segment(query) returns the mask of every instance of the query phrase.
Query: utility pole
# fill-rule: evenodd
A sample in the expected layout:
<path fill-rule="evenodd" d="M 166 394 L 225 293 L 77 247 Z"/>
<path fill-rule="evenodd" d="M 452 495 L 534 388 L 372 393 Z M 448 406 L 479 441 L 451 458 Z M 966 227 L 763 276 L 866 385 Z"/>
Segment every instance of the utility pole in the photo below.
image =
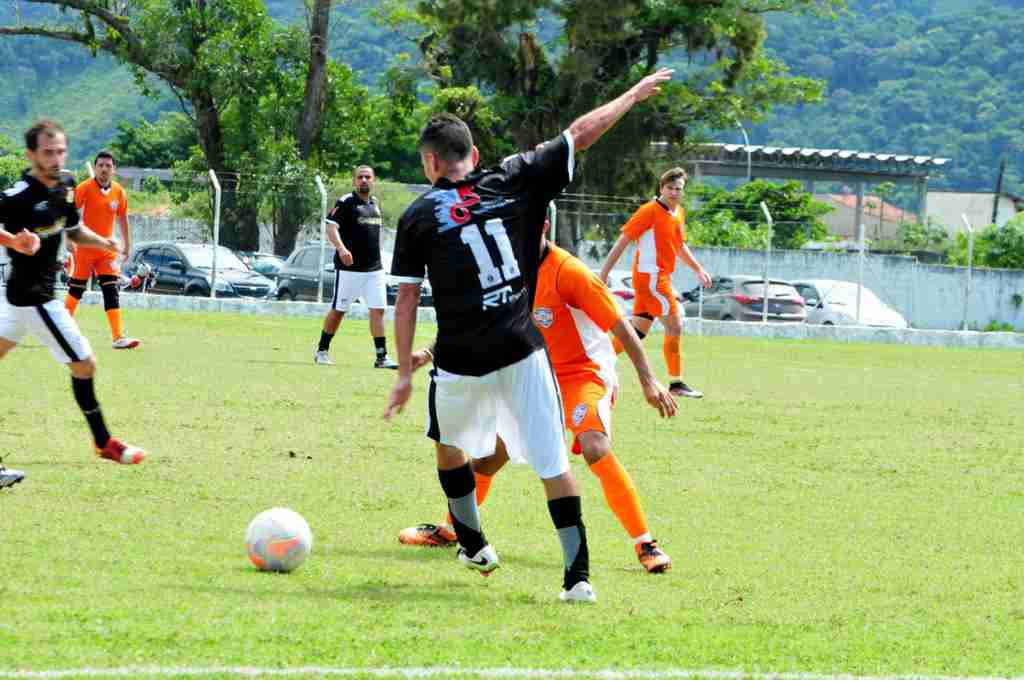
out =
<path fill-rule="evenodd" d="M 1000 167 L 997 179 L 993 208 L 992 219 L 992 224 L 998 226 L 999 205 L 1003 188 L 1003 184 L 1006 165 L 1006 159 L 1005 156 L 1001 159 Z"/>

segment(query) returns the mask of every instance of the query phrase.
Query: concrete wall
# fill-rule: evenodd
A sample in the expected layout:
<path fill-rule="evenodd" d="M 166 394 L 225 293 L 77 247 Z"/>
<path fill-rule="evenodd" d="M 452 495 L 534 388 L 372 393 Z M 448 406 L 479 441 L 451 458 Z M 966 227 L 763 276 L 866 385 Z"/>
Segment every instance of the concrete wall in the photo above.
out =
<path fill-rule="evenodd" d="M 874 255 L 865 255 L 864 285 L 904 315 L 913 327 L 925 329 L 959 329 L 963 320 L 966 285 L 966 268 L 921 264 L 913 257 Z M 1014 305 L 1014 295 L 1024 296 L 1024 270 L 976 269 L 973 273 L 973 289 L 968 307 L 967 326 L 972 329 L 983 329 L 992 322 L 1008 323 L 1018 329 L 1024 329 L 1024 305 Z M 853 253 L 802 251 L 773 251 L 768 276 L 785 279 L 830 279 L 858 281 L 859 254 Z M 716 248 L 692 248 L 696 257 L 711 274 L 746 274 L 761 275 L 764 269 L 764 253 L 738 249 Z M 698 284 L 689 268 L 679 266 L 673 280 L 678 290 L 689 290 Z M 603 261 L 590 257 L 591 248 L 586 244 L 579 249 L 590 267 L 599 269 Z M 616 268 L 630 268 L 632 260 L 632 248 L 620 260 Z"/>
<path fill-rule="evenodd" d="M 966 331 L 901 330 L 858 327 L 831 327 L 800 324 L 726 322 L 686 319 L 685 334 L 694 335 L 752 337 L 797 340 L 822 340 L 836 342 L 878 343 L 911 345 L 1024 350 L 1024 333 L 986 333 Z M 308 317 L 317 321 L 323 317 L 329 307 L 328 303 L 282 302 L 255 301 L 141 294 L 126 294 L 121 296 L 123 307 L 171 310 Z M 435 309 L 421 306 L 418 310 L 419 323 L 436 323 Z M 102 305 L 102 295 L 97 292 L 87 292 L 82 303 L 89 305 Z M 351 318 L 367 318 L 367 311 L 363 305 L 355 304 L 346 315 Z M 393 318 L 393 308 L 387 308 L 387 319 Z M 652 330 L 660 333 L 660 326 L 656 323 Z"/>

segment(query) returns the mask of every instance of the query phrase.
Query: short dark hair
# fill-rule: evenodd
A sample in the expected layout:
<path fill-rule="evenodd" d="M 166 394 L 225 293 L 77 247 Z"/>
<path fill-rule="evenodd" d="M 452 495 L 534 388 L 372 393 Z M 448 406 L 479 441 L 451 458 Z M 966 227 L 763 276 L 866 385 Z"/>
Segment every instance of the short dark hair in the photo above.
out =
<path fill-rule="evenodd" d="M 106 158 L 110 159 L 111 163 L 116 165 L 115 159 L 112 153 L 108 150 L 100 150 L 96 155 L 93 162 L 94 164 L 98 162 L 101 158 Z"/>
<path fill-rule="evenodd" d="M 461 161 L 470 155 L 473 147 L 473 141 L 470 129 L 462 119 L 450 113 L 441 113 L 431 117 L 421 133 L 419 143 L 419 148 L 437 155 L 443 160 L 449 162 Z"/>
<path fill-rule="evenodd" d="M 34 152 L 38 149 L 39 141 L 39 136 L 44 135 L 50 137 L 55 137 L 59 134 L 66 134 L 61 125 L 50 119 L 43 118 L 36 121 L 33 124 L 25 133 L 25 141 L 27 149 Z"/>
<path fill-rule="evenodd" d="M 376 176 L 374 168 L 371 166 L 366 164 L 362 164 L 353 168 L 352 173 L 354 177 L 359 174 L 360 170 L 364 169 L 369 170 L 372 175 Z"/>
<path fill-rule="evenodd" d="M 688 175 L 684 168 L 679 167 L 675 167 L 664 172 L 661 176 L 659 184 L 659 188 L 676 181 L 677 180 L 682 179 L 684 182 L 688 180 Z"/>

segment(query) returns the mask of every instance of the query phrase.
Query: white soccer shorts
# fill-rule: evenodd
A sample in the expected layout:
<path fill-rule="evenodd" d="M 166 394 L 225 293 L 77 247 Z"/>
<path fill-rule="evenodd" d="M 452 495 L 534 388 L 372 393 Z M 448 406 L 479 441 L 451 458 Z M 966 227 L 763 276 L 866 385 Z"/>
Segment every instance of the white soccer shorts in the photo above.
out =
<path fill-rule="evenodd" d="M 69 363 L 85 360 L 93 354 L 92 348 L 61 300 L 52 300 L 42 305 L 21 307 L 10 305 L 4 298 L 0 303 L 0 337 L 15 343 L 20 342 L 26 333 L 30 333 L 48 348 L 53 357 L 60 363 Z"/>
<path fill-rule="evenodd" d="M 472 458 L 482 458 L 494 454 L 496 435 L 500 435 L 513 462 L 528 463 L 543 480 L 556 477 L 568 471 L 568 456 L 565 441 L 561 399 L 546 350 L 538 350 L 521 361 L 483 376 L 456 375 L 436 368 L 432 371 L 428 399 L 428 415 L 427 436 L 442 444 L 457 447 Z"/>
<path fill-rule="evenodd" d="M 340 312 L 347 312 L 353 301 L 357 298 L 362 298 L 368 309 L 386 309 L 385 272 L 381 270 L 370 272 L 355 272 L 339 270 L 336 272 L 334 296 L 332 302 L 332 308 Z"/>

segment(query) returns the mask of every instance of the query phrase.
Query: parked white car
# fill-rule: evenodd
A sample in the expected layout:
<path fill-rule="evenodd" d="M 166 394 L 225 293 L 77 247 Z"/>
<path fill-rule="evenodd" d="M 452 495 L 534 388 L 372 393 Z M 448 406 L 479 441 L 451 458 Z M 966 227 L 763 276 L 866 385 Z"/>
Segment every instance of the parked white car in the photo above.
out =
<path fill-rule="evenodd" d="M 857 325 L 857 293 L 858 287 L 855 282 L 820 279 L 791 281 L 793 285 L 804 299 L 808 310 L 806 322 L 810 324 L 829 325 Z M 907 328 L 908 324 L 905 318 L 897 311 L 881 300 L 876 294 L 866 287 L 861 287 L 860 325 L 865 326 L 900 328 Z"/>

